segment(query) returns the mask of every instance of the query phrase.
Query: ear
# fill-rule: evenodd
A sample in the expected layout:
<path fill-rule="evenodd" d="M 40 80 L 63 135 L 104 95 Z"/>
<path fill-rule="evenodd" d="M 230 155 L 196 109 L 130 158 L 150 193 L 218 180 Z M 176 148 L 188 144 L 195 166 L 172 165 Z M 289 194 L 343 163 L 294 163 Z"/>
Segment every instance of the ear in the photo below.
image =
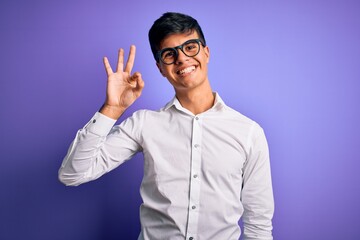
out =
<path fill-rule="evenodd" d="M 206 62 L 209 63 L 210 55 L 210 50 L 208 46 L 206 46 L 202 49 L 204 49 L 204 51 L 206 58 Z"/>
<path fill-rule="evenodd" d="M 165 77 L 165 76 L 163 72 L 162 68 L 159 62 L 156 62 L 156 65 L 160 72 L 163 77 Z"/>

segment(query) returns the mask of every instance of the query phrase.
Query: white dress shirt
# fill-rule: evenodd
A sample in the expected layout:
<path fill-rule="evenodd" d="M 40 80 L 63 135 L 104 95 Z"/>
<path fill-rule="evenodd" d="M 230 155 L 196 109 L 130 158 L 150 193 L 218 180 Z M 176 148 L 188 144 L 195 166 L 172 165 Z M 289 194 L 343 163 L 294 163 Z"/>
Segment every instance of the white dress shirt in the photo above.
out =
<path fill-rule="evenodd" d="M 144 174 L 140 191 L 143 201 L 140 210 L 141 232 L 138 240 L 236 240 L 240 238 L 241 232 L 238 222 L 241 216 L 244 224 L 244 239 L 255 239 L 268 240 L 272 239 L 272 219 L 274 208 L 268 148 L 264 132 L 258 124 L 224 104 L 217 93 L 214 106 L 206 112 L 196 115 L 181 106 L 180 102 L 175 98 L 159 111 L 139 110 L 119 125 L 114 126 L 115 121 L 99 113 L 95 115 L 83 129 L 79 130 L 59 170 L 59 179 L 66 185 L 76 185 L 93 180 L 115 168 L 139 151 L 144 154 Z"/>

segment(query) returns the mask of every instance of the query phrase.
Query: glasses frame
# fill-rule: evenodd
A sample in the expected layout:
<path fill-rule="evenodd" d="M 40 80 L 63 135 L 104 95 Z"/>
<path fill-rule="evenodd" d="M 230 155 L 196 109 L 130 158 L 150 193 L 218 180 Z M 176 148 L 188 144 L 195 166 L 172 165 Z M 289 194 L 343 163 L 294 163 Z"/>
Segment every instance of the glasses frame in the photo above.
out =
<path fill-rule="evenodd" d="M 163 63 L 167 65 L 170 65 L 175 63 L 178 57 L 179 53 L 178 54 L 178 49 L 179 49 L 188 57 L 195 57 L 200 51 L 200 45 L 205 46 L 203 42 L 199 39 L 191 39 L 184 42 L 184 43 L 178 46 L 170 48 L 165 48 L 161 50 L 158 51 L 156 57 L 157 55 L 157 59 L 159 62 L 159 60 Z M 192 55 L 189 56 L 188 53 L 187 55 L 183 49 L 183 47 L 189 43 L 192 42 L 196 42 L 199 46 L 198 52 L 196 54 Z M 176 54 L 173 62 L 169 63 L 165 62 L 164 61 L 161 57 L 162 53 L 169 50 L 173 50 L 175 53 Z"/>

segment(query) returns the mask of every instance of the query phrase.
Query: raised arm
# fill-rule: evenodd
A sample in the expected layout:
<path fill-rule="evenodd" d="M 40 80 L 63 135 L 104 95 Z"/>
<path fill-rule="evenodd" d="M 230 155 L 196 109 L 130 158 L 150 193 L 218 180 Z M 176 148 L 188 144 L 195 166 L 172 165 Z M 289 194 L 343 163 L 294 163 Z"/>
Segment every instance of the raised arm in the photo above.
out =
<path fill-rule="evenodd" d="M 120 49 L 118 53 L 118 61 L 116 70 L 114 73 L 106 56 L 103 60 L 107 76 L 107 82 L 106 99 L 104 104 L 99 112 L 113 119 L 117 120 L 123 113 L 141 94 L 144 84 L 141 74 L 137 72 L 132 75 L 131 74 L 132 69 L 134 64 L 136 48 L 133 44 L 130 48 L 129 56 L 124 69 L 124 50 Z"/>
<path fill-rule="evenodd" d="M 138 118 L 134 117 L 128 118 L 121 124 L 114 127 L 115 122 L 122 114 L 141 94 L 144 84 L 142 79 L 140 73 L 130 74 L 134 64 L 135 54 L 135 46 L 131 46 L 129 56 L 124 69 L 124 53 L 123 48 L 119 50 L 117 67 L 115 73 L 112 69 L 107 58 L 104 56 L 104 64 L 107 76 L 106 100 L 102 107 L 85 126 L 79 130 L 66 155 L 59 170 L 59 180 L 65 184 L 75 186 L 93 180 L 110 171 L 131 157 L 142 148 L 138 143 L 136 131 L 139 131 Z"/>

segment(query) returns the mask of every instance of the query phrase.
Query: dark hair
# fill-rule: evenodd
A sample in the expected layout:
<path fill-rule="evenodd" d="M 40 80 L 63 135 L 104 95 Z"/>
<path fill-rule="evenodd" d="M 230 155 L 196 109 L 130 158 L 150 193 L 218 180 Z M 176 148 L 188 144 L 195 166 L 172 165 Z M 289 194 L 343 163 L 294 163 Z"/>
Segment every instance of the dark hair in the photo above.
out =
<path fill-rule="evenodd" d="M 154 57 L 157 62 L 159 61 L 158 56 L 157 58 L 157 53 L 160 49 L 160 45 L 163 39 L 169 35 L 174 34 L 184 33 L 196 31 L 198 33 L 199 37 L 205 47 L 206 43 L 205 38 L 200 26 L 196 20 L 190 16 L 184 14 L 172 12 L 168 12 L 163 14 L 160 18 L 156 20 L 150 29 L 148 35 L 151 48 Z"/>

